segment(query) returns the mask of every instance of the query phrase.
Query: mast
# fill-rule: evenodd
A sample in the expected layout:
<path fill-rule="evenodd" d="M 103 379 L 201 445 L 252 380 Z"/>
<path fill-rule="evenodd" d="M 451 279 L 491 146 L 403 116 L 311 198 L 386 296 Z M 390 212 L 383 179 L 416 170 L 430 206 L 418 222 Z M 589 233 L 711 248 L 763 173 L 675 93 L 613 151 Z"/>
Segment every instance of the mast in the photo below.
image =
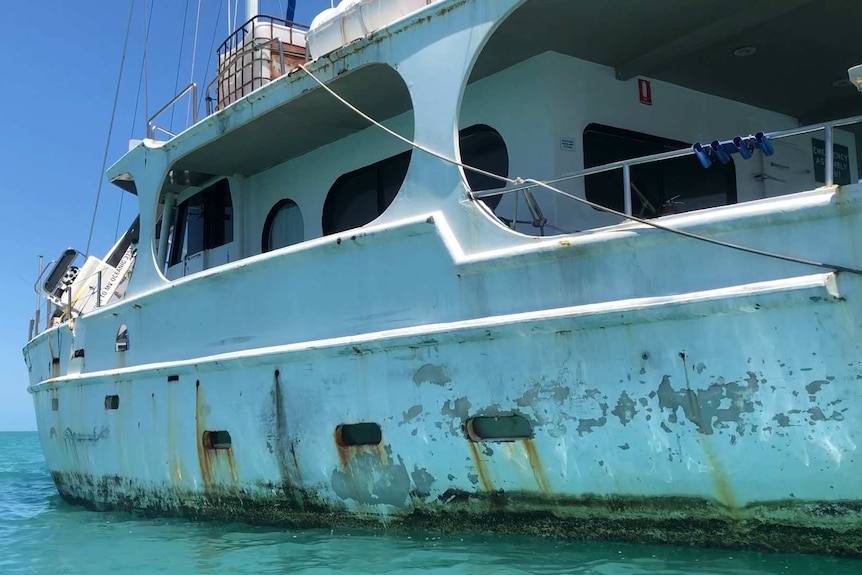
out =
<path fill-rule="evenodd" d="M 248 21 L 258 15 L 258 0 L 246 0 L 245 4 L 246 6 L 246 16 L 245 20 Z"/>

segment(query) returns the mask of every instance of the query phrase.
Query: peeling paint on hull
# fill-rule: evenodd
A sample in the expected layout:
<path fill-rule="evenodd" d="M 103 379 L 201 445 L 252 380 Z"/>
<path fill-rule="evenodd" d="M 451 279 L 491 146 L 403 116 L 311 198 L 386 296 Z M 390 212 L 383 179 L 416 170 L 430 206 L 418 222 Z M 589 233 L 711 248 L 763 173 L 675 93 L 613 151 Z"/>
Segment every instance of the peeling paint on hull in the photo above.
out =
<path fill-rule="evenodd" d="M 177 516 L 195 519 L 241 521 L 251 524 L 297 528 L 358 527 L 384 530 L 423 530 L 452 533 L 462 532 L 523 534 L 563 539 L 616 541 L 854 556 L 862 556 L 862 503 L 809 502 L 793 501 L 751 505 L 731 511 L 717 503 L 693 498 L 584 497 L 568 498 L 515 492 L 471 493 L 452 490 L 429 502 L 414 502 L 409 508 L 385 515 L 385 521 L 375 514 L 360 514 L 323 503 L 311 492 L 287 494 L 280 486 L 259 487 L 207 494 L 170 492 L 170 488 L 144 488 L 127 479 L 53 473 L 53 477 L 64 500 L 98 511 L 131 511 L 143 517 Z"/>
<path fill-rule="evenodd" d="M 38 380 L 31 387 L 45 459 L 63 498 L 92 508 L 292 526 L 342 526 L 538 534 L 552 537 L 670 543 L 862 556 L 862 461 L 857 455 L 862 426 L 858 388 L 862 372 L 856 294 L 862 293 L 859 279 L 841 276 L 840 289 L 832 273 L 675 296 L 544 310 L 239 351 L 154 364 L 125 363 L 127 367 Z M 517 420 L 514 436 L 485 441 L 469 432 L 478 417 L 498 433 Z M 374 435 L 345 442 L 338 429 L 378 429 Z M 106 409 L 105 396 L 119 396 L 118 409 Z M 730 337 L 737 334 L 758 334 L 757 338 Z"/>

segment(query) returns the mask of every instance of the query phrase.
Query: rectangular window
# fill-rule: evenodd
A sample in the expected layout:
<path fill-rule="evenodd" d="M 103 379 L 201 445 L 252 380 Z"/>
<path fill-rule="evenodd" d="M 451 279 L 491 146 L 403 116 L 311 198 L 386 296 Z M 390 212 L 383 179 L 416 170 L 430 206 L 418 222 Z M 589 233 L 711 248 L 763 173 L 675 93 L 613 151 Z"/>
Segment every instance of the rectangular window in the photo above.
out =
<path fill-rule="evenodd" d="M 633 214 L 648 218 L 664 214 L 729 204 L 737 202 L 735 167 L 732 159 L 728 164 L 716 164 L 707 169 L 703 168 L 694 156 L 686 156 L 675 159 L 632 166 L 631 171 Z M 584 131 L 584 168 L 590 168 L 618 161 L 687 148 L 692 144 L 598 124 L 589 124 Z M 624 211 L 623 178 L 621 169 L 587 176 L 585 180 L 586 199 L 620 212 Z"/>
<path fill-rule="evenodd" d="M 172 228 L 170 240 L 170 256 L 168 260 L 168 267 L 183 262 L 185 258 L 209 249 L 217 248 L 233 241 L 233 211 L 229 183 L 227 179 L 222 179 L 179 204 L 174 211 L 174 224 Z"/>

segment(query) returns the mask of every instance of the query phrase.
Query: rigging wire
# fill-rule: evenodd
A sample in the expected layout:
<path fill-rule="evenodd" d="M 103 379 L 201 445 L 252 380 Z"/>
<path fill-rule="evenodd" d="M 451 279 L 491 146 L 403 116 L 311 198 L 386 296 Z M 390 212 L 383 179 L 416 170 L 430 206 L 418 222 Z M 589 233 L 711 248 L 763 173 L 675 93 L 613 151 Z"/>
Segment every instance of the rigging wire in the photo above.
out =
<path fill-rule="evenodd" d="M 219 6 L 216 12 L 218 16 L 214 25 L 211 43 L 211 47 L 208 53 L 207 61 L 204 72 L 205 75 L 209 69 L 212 57 L 215 50 L 215 44 L 218 27 L 221 15 L 221 10 L 224 0 L 220 0 Z M 200 92 L 198 106 L 200 110 L 204 102 L 204 98 L 208 95 L 206 93 L 209 86 L 204 86 Z"/>
<path fill-rule="evenodd" d="M 131 0 L 129 14 L 125 36 L 124 45 L 121 57 L 120 67 L 114 96 L 112 109 L 103 157 L 101 169 L 100 170 L 95 203 L 85 251 L 85 257 L 89 255 L 102 188 L 105 177 L 105 172 L 113 129 L 115 121 L 118 101 L 123 73 L 129 41 L 134 12 L 135 1 Z"/>
<path fill-rule="evenodd" d="M 315 75 L 304 64 L 298 66 L 321 87 L 349 109 L 373 125 L 414 148 L 457 167 L 513 185 L 532 184 L 569 198 L 600 211 L 608 213 L 648 226 L 684 237 L 712 244 L 717 246 L 765 257 L 803 265 L 862 275 L 862 269 L 853 268 L 836 264 L 787 255 L 724 241 L 671 227 L 654 221 L 623 213 L 568 193 L 546 183 L 530 178 L 512 178 L 500 175 L 465 164 L 428 148 L 397 133 L 364 113 L 338 94 Z M 476 199 L 471 191 L 469 195 L 472 200 Z"/>
<path fill-rule="evenodd" d="M 129 140 L 133 140 L 134 136 L 135 126 L 137 119 L 144 73 L 144 59 L 142 59 L 136 95 L 133 117 L 130 130 Z M 148 37 L 152 16 L 152 4 L 148 14 L 147 9 L 146 0 L 143 0 L 144 10 L 144 19 L 145 29 L 144 44 L 148 44 Z M 117 239 L 124 200 L 126 193 L 120 194 L 120 201 L 117 216 L 115 230 L 114 243 Z"/>
<path fill-rule="evenodd" d="M 150 26 L 150 20 L 154 11 L 155 0 L 153 0 L 149 10 L 150 18 L 145 18 L 144 21 L 145 30 L 144 37 L 144 55 L 143 59 L 144 81 L 144 106 L 145 116 L 149 121 L 148 89 L 148 42 Z M 145 14 L 147 11 L 147 0 L 143 0 Z"/>
<path fill-rule="evenodd" d="M 180 46 L 177 61 L 177 66 L 175 78 L 175 85 L 173 93 L 177 94 L 179 86 L 179 81 L 182 58 L 187 25 L 187 19 L 189 10 L 190 0 L 186 0 L 182 29 Z M 173 128 L 174 115 L 176 106 L 171 106 L 171 113 L 169 125 L 172 132 Z"/>

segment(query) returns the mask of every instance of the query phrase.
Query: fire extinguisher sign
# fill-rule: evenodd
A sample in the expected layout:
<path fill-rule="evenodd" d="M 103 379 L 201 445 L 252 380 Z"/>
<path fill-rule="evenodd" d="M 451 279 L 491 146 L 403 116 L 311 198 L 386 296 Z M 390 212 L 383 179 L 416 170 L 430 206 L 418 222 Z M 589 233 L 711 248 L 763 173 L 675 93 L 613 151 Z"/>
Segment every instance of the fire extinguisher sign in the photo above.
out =
<path fill-rule="evenodd" d="M 639 79 L 638 81 L 639 99 L 640 103 L 646 105 L 652 105 L 652 101 L 651 82 L 645 79 Z"/>

